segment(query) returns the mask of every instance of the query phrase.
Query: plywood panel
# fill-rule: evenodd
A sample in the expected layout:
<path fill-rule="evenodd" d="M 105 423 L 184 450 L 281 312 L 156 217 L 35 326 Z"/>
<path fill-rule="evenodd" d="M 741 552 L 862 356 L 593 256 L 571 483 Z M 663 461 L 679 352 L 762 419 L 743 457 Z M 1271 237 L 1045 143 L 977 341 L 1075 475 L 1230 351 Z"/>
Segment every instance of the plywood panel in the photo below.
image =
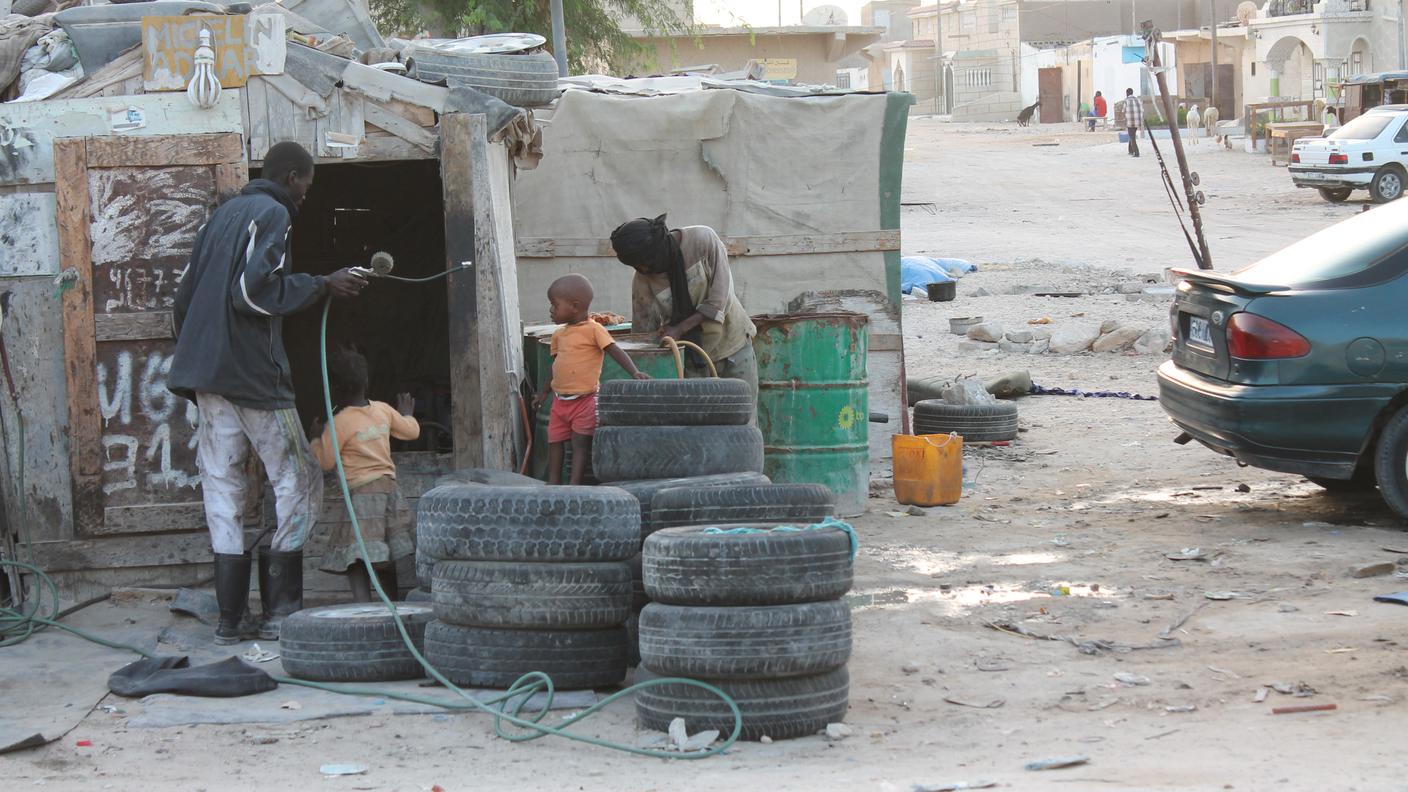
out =
<path fill-rule="evenodd" d="M 106 313 L 171 309 L 179 275 L 188 262 L 194 237 L 213 209 L 216 186 L 212 167 L 184 167 L 148 168 L 121 167 L 89 170 L 92 217 L 91 230 L 95 312 Z"/>

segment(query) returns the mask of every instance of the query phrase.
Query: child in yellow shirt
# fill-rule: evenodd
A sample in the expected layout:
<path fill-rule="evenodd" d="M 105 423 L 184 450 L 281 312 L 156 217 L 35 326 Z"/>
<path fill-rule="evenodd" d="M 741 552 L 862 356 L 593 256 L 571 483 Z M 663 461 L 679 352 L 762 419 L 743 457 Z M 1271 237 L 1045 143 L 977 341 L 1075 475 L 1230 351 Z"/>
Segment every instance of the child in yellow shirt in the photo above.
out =
<path fill-rule="evenodd" d="M 549 286 L 550 317 L 553 322 L 566 325 L 557 329 L 552 336 L 550 350 L 554 360 L 551 374 L 533 403 L 538 408 L 545 402 L 550 392 L 554 395 L 548 430 L 549 451 L 548 484 L 560 484 L 566 443 L 572 442 L 573 458 L 570 483 L 579 486 L 584 480 L 597 420 L 596 400 L 604 357 L 606 353 L 636 379 L 649 379 L 614 341 L 603 326 L 590 318 L 590 307 L 594 295 L 590 281 L 582 275 L 572 274 L 558 279 Z"/>
<path fill-rule="evenodd" d="M 368 374 L 366 358 L 352 349 L 336 351 L 330 362 L 330 382 L 334 404 L 341 406 L 334 417 L 338 446 L 334 451 L 330 429 L 323 429 L 311 448 L 324 471 L 335 468 L 337 454 L 341 457 L 368 556 L 387 595 L 397 599 L 396 561 L 414 553 L 414 514 L 397 486 L 395 466 L 391 458 L 390 439 L 415 440 L 421 429 L 412 414 L 414 403 L 409 393 L 398 394 L 396 409 L 383 402 L 366 400 Z M 333 528 L 320 568 L 326 572 L 346 575 L 355 600 L 373 601 L 372 584 L 360 557 L 350 517 Z M 313 429 L 318 433 L 321 421 Z"/>

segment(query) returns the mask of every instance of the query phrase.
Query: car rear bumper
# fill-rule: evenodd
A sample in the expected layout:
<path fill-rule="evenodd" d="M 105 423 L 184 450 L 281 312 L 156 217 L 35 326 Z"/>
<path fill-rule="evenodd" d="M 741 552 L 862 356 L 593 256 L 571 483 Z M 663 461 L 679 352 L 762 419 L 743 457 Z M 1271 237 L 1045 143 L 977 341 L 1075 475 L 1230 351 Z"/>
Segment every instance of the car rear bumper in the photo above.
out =
<path fill-rule="evenodd" d="M 1289 171 L 1293 182 L 1297 187 L 1314 188 L 1332 188 L 1363 189 L 1368 188 L 1373 179 L 1375 172 L 1374 168 L 1335 166 L 1290 166 Z"/>
<path fill-rule="evenodd" d="M 1398 386 L 1386 384 L 1311 386 L 1240 386 L 1212 380 L 1168 361 L 1158 369 L 1161 406 L 1177 426 L 1211 449 L 1258 468 L 1309 476 L 1348 479 L 1353 474 L 1376 418 L 1397 392 Z"/>

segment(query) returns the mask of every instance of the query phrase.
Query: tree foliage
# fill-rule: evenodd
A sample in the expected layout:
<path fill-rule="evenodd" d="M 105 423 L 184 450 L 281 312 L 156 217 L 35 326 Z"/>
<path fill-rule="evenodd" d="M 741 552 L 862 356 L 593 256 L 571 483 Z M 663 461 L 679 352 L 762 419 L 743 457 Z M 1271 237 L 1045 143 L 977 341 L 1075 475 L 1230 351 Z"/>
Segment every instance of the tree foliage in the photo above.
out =
<path fill-rule="evenodd" d="M 678 12 L 668 0 L 563 0 L 569 65 L 573 73 L 602 71 L 622 68 L 647 51 L 620 28 L 622 18 L 635 17 L 643 29 L 666 35 L 689 32 L 693 21 Z M 407 36 L 423 31 L 439 37 L 456 37 L 508 32 L 537 33 L 551 41 L 550 0 L 371 0 L 371 9 L 384 34 L 394 31 Z"/>

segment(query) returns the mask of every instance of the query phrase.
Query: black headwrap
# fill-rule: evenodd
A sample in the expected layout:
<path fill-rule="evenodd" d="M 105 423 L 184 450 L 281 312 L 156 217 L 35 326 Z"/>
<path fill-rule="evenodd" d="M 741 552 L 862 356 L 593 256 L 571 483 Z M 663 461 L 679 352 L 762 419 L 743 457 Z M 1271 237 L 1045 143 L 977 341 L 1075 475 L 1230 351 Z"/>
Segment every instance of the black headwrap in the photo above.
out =
<path fill-rule="evenodd" d="M 672 309 L 670 324 L 677 324 L 696 313 L 696 306 L 690 294 L 683 255 L 678 242 L 666 224 L 666 215 L 662 214 L 655 219 L 639 218 L 623 223 L 612 232 L 611 241 L 617 257 L 623 263 L 645 273 L 667 275 L 671 287 Z"/>

